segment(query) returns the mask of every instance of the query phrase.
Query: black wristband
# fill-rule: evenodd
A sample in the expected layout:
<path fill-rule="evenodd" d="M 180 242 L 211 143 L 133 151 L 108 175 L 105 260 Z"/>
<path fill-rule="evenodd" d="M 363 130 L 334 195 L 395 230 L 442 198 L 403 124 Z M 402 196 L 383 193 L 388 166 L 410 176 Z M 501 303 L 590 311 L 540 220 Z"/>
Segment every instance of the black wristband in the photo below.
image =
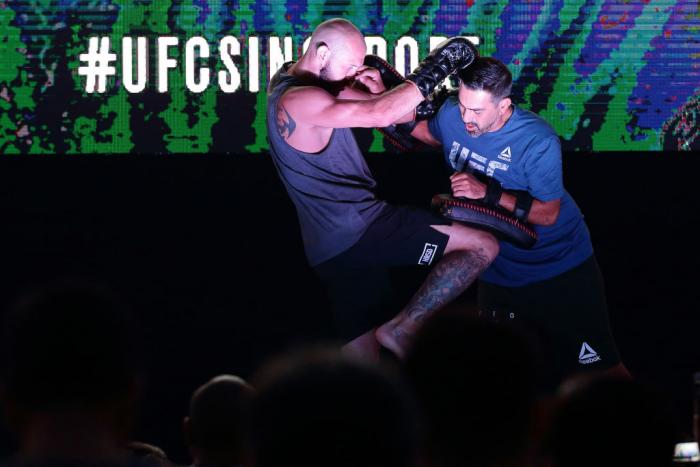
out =
<path fill-rule="evenodd" d="M 484 203 L 490 206 L 498 206 L 499 204 L 502 193 L 502 188 L 500 183 L 493 177 L 489 177 L 486 190 L 486 193 L 483 199 Z"/>
<path fill-rule="evenodd" d="M 533 197 L 526 191 L 516 191 L 516 200 L 514 212 L 514 216 L 519 220 L 526 223 L 533 201 Z"/>

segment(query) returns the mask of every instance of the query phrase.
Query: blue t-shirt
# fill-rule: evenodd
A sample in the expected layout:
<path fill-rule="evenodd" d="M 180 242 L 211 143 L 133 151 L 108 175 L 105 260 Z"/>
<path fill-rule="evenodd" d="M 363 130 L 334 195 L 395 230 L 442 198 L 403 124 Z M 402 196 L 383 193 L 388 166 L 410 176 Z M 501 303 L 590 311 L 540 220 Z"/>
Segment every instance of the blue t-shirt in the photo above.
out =
<path fill-rule="evenodd" d="M 473 137 L 468 134 L 462 120 L 456 96 L 450 97 L 428 124 L 431 134 L 442 143 L 446 161 L 449 167 L 456 171 L 480 172 L 497 179 L 506 190 L 526 190 L 536 199 L 542 201 L 560 200 L 560 213 L 553 226 L 534 225 L 539 238 L 531 249 L 524 249 L 507 242 L 500 242 L 500 253 L 491 265 L 479 278 L 483 281 L 503 286 L 514 287 L 552 278 L 580 264 L 591 256 L 593 251 L 588 230 L 578 206 L 562 185 L 561 150 L 558 136 L 546 122 L 534 113 L 514 107 L 513 113 L 503 127 L 496 131 Z"/>

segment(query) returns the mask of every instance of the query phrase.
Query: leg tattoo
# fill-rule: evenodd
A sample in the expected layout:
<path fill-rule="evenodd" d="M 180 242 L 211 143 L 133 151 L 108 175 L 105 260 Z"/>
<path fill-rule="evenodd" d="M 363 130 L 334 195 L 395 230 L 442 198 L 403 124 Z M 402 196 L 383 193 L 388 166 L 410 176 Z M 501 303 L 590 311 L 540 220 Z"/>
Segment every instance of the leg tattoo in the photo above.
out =
<path fill-rule="evenodd" d="M 412 336 L 422 320 L 454 299 L 469 287 L 480 273 L 489 265 L 492 259 L 482 248 L 472 251 L 455 251 L 445 256 L 432 270 L 421 287 L 402 312 L 393 319 L 379 328 L 377 332 L 377 338 L 382 345 L 392 351 L 401 358 L 409 344 Z"/>
<path fill-rule="evenodd" d="M 480 249 L 473 251 L 455 251 L 445 256 L 430 273 L 418 292 L 413 296 L 406 308 L 407 316 L 416 325 L 434 311 L 442 307 L 457 297 L 469 287 L 480 273 L 487 267 L 490 261 L 484 251 Z"/>

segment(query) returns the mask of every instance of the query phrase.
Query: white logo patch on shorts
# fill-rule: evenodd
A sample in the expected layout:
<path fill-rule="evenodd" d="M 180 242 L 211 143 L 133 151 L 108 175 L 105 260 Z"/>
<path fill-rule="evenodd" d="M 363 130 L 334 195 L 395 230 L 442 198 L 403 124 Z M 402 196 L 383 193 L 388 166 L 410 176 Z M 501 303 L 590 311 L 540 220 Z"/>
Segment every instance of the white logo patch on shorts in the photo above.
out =
<path fill-rule="evenodd" d="M 596 362 L 601 360 L 601 358 L 596 351 L 591 348 L 586 342 L 583 342 L 579 354 L 579 363 L 584 365 Z"/>
<path fill-rule="evenodd" d="M 430 265 L 434 257 L 436 252 L 437 252 L 438 246 L 435 244 L 426 243 L 422 252 L 420 258 L 418 262 L 419 265 Z"/>

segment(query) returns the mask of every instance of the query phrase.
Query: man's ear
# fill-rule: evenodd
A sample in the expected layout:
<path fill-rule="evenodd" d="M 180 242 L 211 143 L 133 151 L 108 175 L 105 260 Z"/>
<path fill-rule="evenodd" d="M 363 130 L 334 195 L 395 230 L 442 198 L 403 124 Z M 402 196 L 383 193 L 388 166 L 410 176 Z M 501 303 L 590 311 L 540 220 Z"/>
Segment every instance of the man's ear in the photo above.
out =
<path fill-rule="evenodd" d="M 507 97 L 500 100 L 499 105 L 499 110 L 501 113 L 505 113 L 512 104 L 512 99 L 511 101 L 510 97 Z"/>
<path fill-rule="evenodd" d="M 327 62 L 329 58 L 331 53 L 329 47 L 324 43 L 322 42 L 317 45 L 316 50 L 316 55 L 319 61 L 321 66 L 324 66 Z"/>

